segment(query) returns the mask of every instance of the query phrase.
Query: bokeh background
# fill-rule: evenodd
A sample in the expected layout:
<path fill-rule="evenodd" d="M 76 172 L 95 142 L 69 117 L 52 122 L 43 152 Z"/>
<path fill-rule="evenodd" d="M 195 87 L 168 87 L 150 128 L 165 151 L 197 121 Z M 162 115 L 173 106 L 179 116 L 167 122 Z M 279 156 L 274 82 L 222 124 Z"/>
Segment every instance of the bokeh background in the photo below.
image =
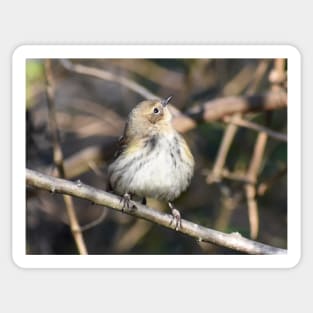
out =
<path fill-rule="evenodd" d="M 53 98 L 56 108 L 57 119 L 67 178 L 77 180 L 104 190 L 107 188 L 107 167 L 113 157 L 118 137 L 122 134 L 125 121 L 129 112 L 144 97 L 125 86 L 121 78 L 134 82 L 161 97 L 173 96 L 172 104 L 187 115 L 195 107 L 214 99 L 262 94 L 272 91 L 286 91 L 286 76 L 287 65 L 284 60 L 258 59 L 98 59 L 76 59 L 72 60 L 49 60 L 54 88 Z M 248 127 L 238 127 L 223 120 L 207 122 L 202 121 L 183 134 L 191 149 L 196 161 L 196 171 L 190 187 L 175 203 L 184 218 L 208 227 L 227 232 L 239 232 L 244 236 L 278 247 L 287 248 L 287 142 L 270 137 L 266 140 L 256 178 L 252 185 L 255 191 L 252 205 L 248 196 L 247 180 L 256 143 L 260 133 Z M 102 222 L 84 231 L 83 235 L 89 254 L 229 254 L 233 251 L 207 243 L 199 242 L 182 234 L 142 220 L 74 198 L 74 204 L 81 226 L 87 225 L 102 215 Z M 27 187 L 27 254 L 78 254 L 68 223 L 63 196 Z M 47 106 L 46 60 L 28 60 L 26 66 L 26 83 L 27 101 L 26 105 L 27 167 L 52 175 L 58 175 L 53 162 L 53 146 Z M 266 112 L 250 113 L 244 116 L 245 121 L 250 121 L 281 134 L 287 133 L 287 108 Z M 216 162 L 223 139 L 229 131 L 233 133 L 222 171 L 216 175 Z M 105 80 L 77 72 L 75 65 L 83 65 L 85 69 L 96 69 L 107 75 Z M 169 212 L 165 204 L 149 199 L 150 206 Z M 254 210 L 257 214 L 257 219 L 250 213 Z"/>

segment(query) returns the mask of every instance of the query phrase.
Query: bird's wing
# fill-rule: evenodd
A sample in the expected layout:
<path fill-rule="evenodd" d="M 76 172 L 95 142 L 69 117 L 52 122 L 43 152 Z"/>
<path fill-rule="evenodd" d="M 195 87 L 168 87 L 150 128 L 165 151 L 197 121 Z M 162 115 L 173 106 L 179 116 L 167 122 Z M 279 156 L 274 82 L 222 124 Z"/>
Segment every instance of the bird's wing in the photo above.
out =
<path fill-rule="evenodd" d="M 119 155 L 124 151 L 127 146 L 128 142 L 126 134 L 128 126 L 128 122 L 126 122 L 125 127 L 123 133 L 123 135 L 118 138 L 118 144 L 117 151 L 115 153 L 114 158 L 118 158 Z"/>

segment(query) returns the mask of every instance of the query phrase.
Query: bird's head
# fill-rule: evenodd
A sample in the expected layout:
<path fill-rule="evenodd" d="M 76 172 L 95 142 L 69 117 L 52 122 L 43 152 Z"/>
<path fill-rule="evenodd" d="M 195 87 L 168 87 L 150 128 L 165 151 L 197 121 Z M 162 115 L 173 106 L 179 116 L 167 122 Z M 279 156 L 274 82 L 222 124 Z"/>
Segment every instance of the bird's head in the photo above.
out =
<path fill-rule="evenodd" d="M 172 97 L 171 96 L 167 98 L 162 100 L 146 100 L 141 102 L 134 108 L 130 114 L 130 117 L 136 124 L 141 123 L 146 124 L 146 128 L 150 123 L 151 126 L 156 125 L 163 125 L 170 124 L 171 118 L 171 114 L 168 108 L 168 104 Z"/>

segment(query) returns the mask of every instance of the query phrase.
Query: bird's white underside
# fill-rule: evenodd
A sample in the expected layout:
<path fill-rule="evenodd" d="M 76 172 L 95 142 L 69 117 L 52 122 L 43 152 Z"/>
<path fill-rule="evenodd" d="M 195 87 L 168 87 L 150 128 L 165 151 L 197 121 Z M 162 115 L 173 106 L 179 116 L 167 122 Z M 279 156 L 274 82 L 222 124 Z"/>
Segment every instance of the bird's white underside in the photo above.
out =
<path fill-rule="evenodd" d="M 179 147 L 173 147 L 173 139 L 170 135 L 166 137 L 160 137 L 157 144 L 154 149 L 149 151 L 150 147 L 145 147 L 141 150 L 136 152 L 129 156 L 120 155 L 118 163 L 115 161 L 109 168 L 111 184 L 116 192 L 122 195 L 126 193 L 130 193 L 142 197 L 147 197 L 170 201 L 176 198 L 188 187 L 193 171 L 193 160 L 189 160 L 184 154 L 183 150 L 178 151 Z M 126 166 L 127 171 L 118 171 Z"/>

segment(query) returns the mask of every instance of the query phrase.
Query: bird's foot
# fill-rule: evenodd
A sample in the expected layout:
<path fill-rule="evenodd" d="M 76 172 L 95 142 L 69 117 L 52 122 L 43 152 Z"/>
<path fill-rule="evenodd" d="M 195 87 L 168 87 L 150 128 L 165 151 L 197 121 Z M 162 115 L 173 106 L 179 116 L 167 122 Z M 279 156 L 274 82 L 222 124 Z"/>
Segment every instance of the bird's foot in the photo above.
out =
<path fill-rule="evenodd" d="M 124 212 L 128 210 L 134 210 L 136 209 L 136 205 L 135 204 L 131 199 L 131 194 L 127 193 L 126 193 L 122 196 L 121 200 L 122 204 L 122 212 Z"/>
<path fill-rule="evenodd" d="M 181 215 L 179 211 L 179 210 L 176 209 L 171 202 L 168 202 L 169 207 L 170 207 L 173 218 L 172 219 L 170 224 L 170 226 L 173 222 L 175 226 L 175 229 L 176 231 L 180 229 L 181 227 Z"/>

